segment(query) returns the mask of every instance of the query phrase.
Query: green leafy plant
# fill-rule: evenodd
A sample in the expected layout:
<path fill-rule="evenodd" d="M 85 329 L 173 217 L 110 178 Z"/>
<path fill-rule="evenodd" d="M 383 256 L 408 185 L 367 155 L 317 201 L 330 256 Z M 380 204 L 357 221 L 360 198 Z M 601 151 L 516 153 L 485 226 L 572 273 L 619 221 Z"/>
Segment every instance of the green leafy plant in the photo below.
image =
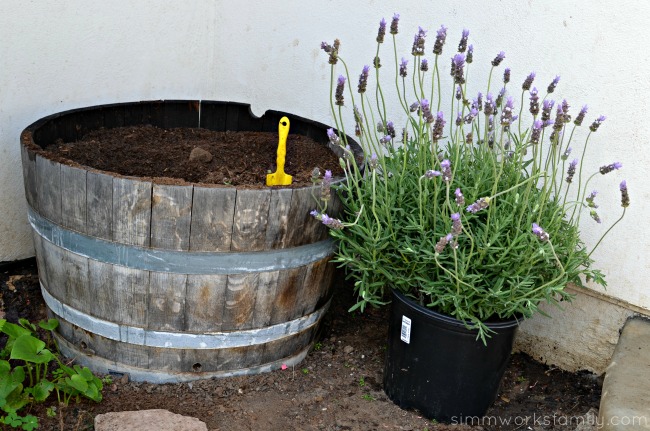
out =
<path fill-rule="evenodd" d="M 362 69 L 355 92 L 351 88 L 347 64 L 340 54 L 340 41 L 320 44 L 331 64 L 330 104 L 337 130 L 328 130 L 330 143 L 342 147 L 346 181 L 336 187 L 345 211 L 339 220 L 327 215 L 328 196 L 311 214 L 328 226 L 339 247 L 334 260 L 347 268 L 359 300 L 352 310 L 385 304 L 390 288 L 400 291 L 421 304 L 465 322 L 468 327 L 476 328 L 483 343 L 490 334 L 485 321 L 533 315 L 541 302 L 555 303 L 572 298 L 565 288 L 569 282 L 582 287 L 587 280 L 605 286 L 602 272 L 593 268 L 591 255 L 611 228 L 621 220 L 630 201 L 626 181 L 620 182 L 622 213 L 590 251 L 581 240 L 579 226 L 584 213 L 600 223 L 595 191 L 588 189 L 596 175 L 607 174 L 622 167 L 619 162 L 605 164 L 587 177 L 588 168 L 583 164 L 589 140 L 606 118 L 598 116 L 586 131 L 581 127 L 588 111 L 585 105 L 573 120 L 567 100 L 551 99 L 559 81 L 558 76 L 549 84 L 543 96 L 533 85 L 535 73 L 529 74 L 519 89 L 510 84 L 511 69 L 503 70 L 503 78 L 497 85 L 492 77 L 506 57 L 502 51 L 493 58 L 487 79 L 476 89 L 467 81 L 474 58 L 473 46 L 468 44 L 469 32 L 464 30 L 456 53 L 451 55 L 450 82 L 443 84 L 444 67 L 442 54 L 447 34 L 444 25 L 438 30 L 430 59 L 425 58 L 426 31 L 420 28 L 415 35 L 410 61 L 397 56 L 398 14 L 389 25 L 393 44 L 384 55 L 387 21 L 380 22 L 373 64 Z M 360 159 L 353 155 L 345 130 L 353 126 L 366 155 Z M 382 67 L 382 55 L 393 57 L 394 67 Z M 445 93 L 451 95 L 447 111 L 441 110 Z M 331 185 L 331 172 L 319 179 L 324 186 Z M 520 95 L 518 104 L 510 94 Z M 341 64 L 343 73 L 335 78 Z"/>
<path fill-rule="evenodd" d="M 103 387 L 102 381 L 94 375 L 88 368 L 75 365 L 71 367 L 63 363 L 57 355 L 47 348 L 47 343 L 38 338 L 36 325 L 24 319 L 19 320 L 19 324 L 14 324 L 2 319 L 0 323 L 0 331 L 7 336 L 7 343 L 0 353 L 0 409 L 6 414 L 0 418 L 4 424 L 30 431 L 38 427 L 38 419 L 31 415 L 20 416 L 19 411 L 31 403 L 45 402 L 51 394 L 55 393 L 60 404 L 67 405 L 71 399 L 82 396 L 98 402 L 102 399 L 101 391 Z M 39 322 L 38 327 L 51 333 L 59 325 L 56 319 Z M 56 414 L 53 408 L 48 413 Z"/>

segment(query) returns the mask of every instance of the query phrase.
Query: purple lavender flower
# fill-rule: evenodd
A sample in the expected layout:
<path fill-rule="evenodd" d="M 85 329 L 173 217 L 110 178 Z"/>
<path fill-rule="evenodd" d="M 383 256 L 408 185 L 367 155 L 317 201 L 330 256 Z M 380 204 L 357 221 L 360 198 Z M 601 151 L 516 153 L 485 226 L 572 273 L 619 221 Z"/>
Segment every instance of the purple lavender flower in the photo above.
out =
<path fill-rule="evenodd" d="M 430 105 L 428 100 L 426 99 L 422 99 L 419 103 L 423 119 L 428 123 L 433 123 L 434 119 L 433 115 L 430 110 Z"/>
<path fill-rule="evenodd" d="M 596 132 L 600 125 L 605 121 L 606 117 L 602 115 L 601 115 L 594 121 L 590 127 L 590 129 L 592 132 Z"/>
<path fill-rule="evenodd" d="M 564 152 L 561 157 L 562 160 L 567 160 L 570 155 L 572 151 L 572 148 L 570 147 L 568 147 Z"/>
<path fill-rule="evenodd" d="M 614 162 L 614 163 L 604 166 L 600 167 L 599 172 L 603 175 L 604 175 L 615 170 L 622 168 L 622 163 L 618 162 Z"/>
<path fill-rule="evenodd" d="M 394 35 L 396 35 L 398 32 L 398 26 L 400 15 L 396 13 L 393 16 L 390 27 L 390 33 Z"/>
<path fill-rule="evenodd" d="M 335 39 L 333 45 L 330 50 L 329 53 L 329 58 L 328 63 L 332 65 L 336 64 L 338 61 L 338 52 L 340 45 L 340 41 L 339 39 Z"/>
<path fill-rule="evenodd" d="M 547 88 L 547 92 L 550 94 L 551 93 L 553 93 L 559 82 L 560 78 L 560 76 L 556 76 Z"/>
<path fill-rule="evenodd" d="M 504 51 L 500 51 L 497 55 L 492 61 L 491 63 L 493 67 L 497 67 L 505 58 L 505 53 Z"/>
<path fill-rule="evenodd" d="M 538 91 L 534 86 L 530 91 L 530 110 L 529 108 L 530 113 L 534 116 L 538 115 L 539 111 L 539 100 Z"/>
<path fill-rule="evenodd" d="M 459 85 L 457 85 L 455 94 L 455 98 L 460 101 L 462 98 L 462 87 Z"/>
<path fill-rule="evenodd" d="M 532 223 L 532 233 L 536 235 L 540 240 L 540 241 L 545 242 L 549 240 L 549 236 L 547 232 L 546 232 L 536 223 Z"/>
<path fill-rule="evenodd" d="M 627 185 L 625 180 L 624 180 L 620 183 L 621 201 L 621 205 L 623 208 L 627 208 L 629 206 L 630 202 Z"/>
<path fill-rule="evenodd" d="M 322 50 L 329 54 L 331 52 L 332 48 L 332 46 L 327 43 L 328 42 L 323 41 L 320 46 Z"/>
<path fill-rule="evenodd" d="M 329 128 L 328 130 L 327 128 L 327 133 L 329 140 L 333 145 L 338 146 L 340 141 L 338 135 L 335 133 L 333 128 Z"/>
<path fill-rule="evenodd" d="M 506 92 L 506 90 L 505 86 L 500 89 L 500 90 L 495 101 L 495 103 L 496 107 L 500 107 L 501 105 Z"/>
<path fill-rule="evenodd" d="M 466 210 L 467 211 L 474 214 L 488 207 L 489 205 L 489 199 L 487 198 L 481 198 L 476 201 L 467 207 Z"/>
<path fill-rule="evenodd" d="M 588 109 L 588 105 L 584 105 L 577 116 L 574 121 L 574 124 L 577 126 L 581 126 L 582 123 L 584 119 Z"/>
<path fill-rule="evenodd" d="M 362 68 L 362 72 L 359 77 L 358 90 L 359 93 L 362 94 L 366 92 L 368 78 L 370 66 L 366 65 Z"/>
<path fill-rule="evenodd" d="M 332 171 L 330 170 L 326 170 L 324 174 L 323 180 L 323 184 L 327 186 L 328 187 L 331 185 L 332 181 Z"/>
<path fill-rule="evenodd" d="M 420 108 L 420 104 L 419 102 L 415 102 L 411 104 L 409 108 L 410 112 L 414 112 L 418 110 Z"/>
<path fill-rule="evenodd" d="M 460 213 L 455 213 L 451 215 L 452 224 L 452 228 L 451 232 L 453 236 L 457 236 L 461 234 L 462 232 L 462 226 L 461 217 Z"/>
<path fill-rule="evenodd" d="M 593 208 L 598 208 L 598 206 L 594 201 L 595 197 L 599 193 L 595 190 L 591 192 L 585 199 L 587 203 L 588 207 Z"/>
<path fill-rule="evenodd" d="M 474 49 L 472 44 L 470 44 L 467 51 L 466 59 L 466 63 L 471 64 L 473 61 L 473 51 Z"/>
<path fill-rule="evenodd" d="M 389 143 L 392 139 L 393 138 L 389 135 L 385 135 L 378 141 L 382 144 L 386 144 Z"/>
<path fill-rule="evenodd" d="M 574 159 L 574 160 L 570 162 L 567 172 L 566 182 L 570 184 L 572 181 L 576 171 L 576 167 L 578 163 L 578 159 Z"/>
<path fill-rule="evenodd" d="M 511 76 L 511 70 L 510 68 L 506 68 L 504 71 L 503 78 L 504 85 L 509 83 Z"/>
<path fill-rule="evenodd" d="M 388 121 L 386 125 L 386 133 L 392 137 L 393 138 L 395 138 L 396 134 L 394 126 L 394 124 L 392 121 Z"/>
<path fill-rule="evenodd" d="M 407 76 L 407 66 L 408 62 L 403 56 L 402 58 L 399 67 L 399 75 L 404 78 Z"/>
<path fill-rule="evenodd" d="M 550 117 L 552 109 L 555 103 L 553 100 L 545 99 L 542 104 L 542 113 L 541 120 L 544 122 L 550 120 Z"/>
<path fill-rule="evenodd" d="M 456 188 L 455 193 L 454 191 L 455 196 L 455 200 L 458 206 L 460 207 L 464 206 L 465 202 L 464 197 L 460 188 Z"/>
<path fill-rule="evenodd" d="M 457 115 L 455 122 L 456 126 L 461 126 L 463 123 L 463 117 L 461 112 L 458 112 Z"/>
<path fill-rule="evenodd" d="M 314 217 L 318 218 L 320 214 L 319 213 L 317 210 L 313 210 L 310 212 L 310 216 L 311 215 Z"/>
<path fill-rule="evenodd" d="M 428 70 L 428 63 L 427 59 L 422 59 L 420 66 L 420 70 L 423 72 L 429 71 Z"/>
<path fill-rule="evenodd" d="M 359 109 L 356 105 L 353 107 L 353 111 L 355 123 L 355 132 L 356 136 L 361 136 L 363 132 L 363 118 Z"/>
<path fill-rule="evenodd" d="M 595 210 L 591 210 L 590 212 L 590 216 L 599 224 L 601 224 L 601 220 L 598 214 Z"/>
<path fill-rule="evenodd" d="M 373 60 L 373 66 L 375 69 L 379 69 L 382 66 L 380 60 L 379 56 L 375 56 Z"/>
<path fill-rule="evenodd" d="M 534 80 L 536 75 L 535 72 L 531 72 L 524 81 L 522 85 L 522 89 L 525 91 L 529 91 Z"/>
<path fill-rule="evenodd" d="M 513 116 L 514 102 L 512 97 L 508 97 L 506 100 L 506 103 L 502 111 L 501 117 L 500 121 L 502 126 L 505 128 L 509 127 L 511 123 L 515 120 L 515 117 Z"/>
<path fill-rule="evenodd" d="M 434 55 L 438 55 L 442 54 L 442 50 L 446 39 L 447 31 L 447 29 L 443 24 L 437 32 L 436 40 L 435 41 L 433 51 Z"/>
<path fill-rule="evenodd" d="M 343 97 L 345 83 L 346 79 L 343 75 L 339 75 L 337 82 L 336 90 L 335 95 L 335 100 L 336 98 L 335 104 L 339 106 L 343 106 L 344 104 L 344 95 Z"/>
<path fill-rule="evenodd" d="M 495 104 L 493 100 L 493 97 L 491 93 L 487 93 L 486 98 L 484 106 L 484 115 L 489 116 L 495 113 Z"/>
<path fill-rule="evenodd" d="M 483 96 L 481 92 L 480 91 L 477 95 L 476 101 L 478 110 L 481 111 L 483 108 Z"/>
<path fill-rule="evenodd" d="M 449 159 L 445 159 L 441 161 L 442 175 L 444 181 L 447 182 L 451 181 L 452 175 L 451 167 L 451 163 Z"/>
<path fill-rule="evenodd" d="M 331 170 L 326 170 L 323 178 L 321 184 L 321 200 L 325 202 L 329 201 L 331 194 L 332 174 Z"/>
<path fill-rule="evenodd" d="M 441 176 L 442 174 L 441 172 L 434 170 L 427 170 L 424 175 L 425 178 L 430 179 L 435 178 L 433 177 Z"/>
<path fill-rule="evenodd" d="M 442 137 L 445 124 L 444 116 L 442 111 L 441 111 L 437 113 L 433 127 L 432 132 L 432 138 L 434 141 L 438 140 Z"/>
<path fill-rule="evenodd" d="M 419 56 L 424 55 L 426 31 L 420 26 L 418 32 L 415 36 L 412 48 L 412 55 Z"/>
<path fill-rule="evenodd" d="M 376 40 L 379 44 L 384 42 L 384 38 L 386 31 L 386 22 L 384 18 L 382 18 L 380 22 L 379 27 L 378 34 Z"/>
<path fill-rule="evenodd" d="M 368 164 L 371 169 L 376 169 L 378 165 L 378 159 L 377 154 L 373 152 L 369 161 Z"/>
<path fill-rule="evenodd" d="M 447 236 L 441 237 L 434 247 L 435 250 L 438 254 L 443 252 L 448 243 L 453 239 L 453 235 L 449 234 Z"/>
<path fill-rule="evenodd" d="M 469 30 L 465 29 L 462 32 L 462 34 L 461 39 L 458 46 L 458 52 L 463 53 L 467 48 L 467 43 L 469 34 Z"/>
<path fill-rule="evenodd" d="M 327 214 L 322 214 L 321 217 L 321 222 L 326 226 L 332 229 L 337 230 L 343 229 L 343 223 L 338 219 L 329 217 Z"/>
<path fill-rule="evenodd" d="M 465 55 L 459 53 L 455 55 L 452 59 L 451 72 L 451 76 L 453 77 L 456 84 L 462 84 L 465 82 L 464 73 Z"/>
<path fill-rule="evenodd" d="M 464 120 L 466 124 L 471 124 L 474 119 L 478 114 L 479 110 L 478 112 L 477 108 L 471 108 L 469 113 L 466 115 Z"/>
<path fill-rule="evenodd" d="M 473 142 L 473 132 L 470 131 L 466 136 L 465 138 L 465 142 L 468 144 L 472 144 Z"/>

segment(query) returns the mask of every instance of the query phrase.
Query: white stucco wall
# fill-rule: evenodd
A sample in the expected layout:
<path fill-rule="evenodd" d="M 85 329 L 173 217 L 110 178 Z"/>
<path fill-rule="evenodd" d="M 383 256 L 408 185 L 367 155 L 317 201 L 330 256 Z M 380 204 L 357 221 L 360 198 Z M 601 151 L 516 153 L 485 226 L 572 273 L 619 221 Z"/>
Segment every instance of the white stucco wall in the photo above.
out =
<path fill-rule="evenodd" d="M 23 127 L 48 114 L 77 107 L 114 102 L 170 98 L 197 98 L 248 102 L 259 115 L 267 109 L 276 109 L 330 123 L 328 100 L 329 64 L 318 44 L 339 37 L 354 81 L 362 66 L 372 60 L 378 20 L 399 11 L 402 51 L 407 55 L 418 24 L 429 30 L 428 53 L 436 30 L 442 23 L 450 28 L 444 58 L 450 57 L 463 28 L 469 28 L 476 53 L 471 77 L 485 77 L 489 62 L 500 49 L 506 52 L 505 66 L 512 68 L 512 81 L 518 85 L 530 71 L 537 71 L 537 87 L 544 88 L 557 73 L 563 77 L 556 93 L 568 99 L 575 113 L 584 103 L 590 106 L 587 124 L 601 113 L 609 117 L 590 143 L 592 167 L 620 160 L 625 167 L 597 186 L 604 223 L 618 217 L 619 203 L 618 181 L 628 180 L 632 202 L 625 221 L 593 256 L 606 273 L 610 284 L 605 294 L 650 310 L 650 291 L 646 286 L 650 252 L 649 230 L 643 227 L 650 210 L 650 178 L 644 173 L 650 158 L 650 127 L 642 115 L 650 95 L 650 62 L 649 31 L 650 3 L 639 1 L 572 0 L 436 1 L 408 0 L 384 2 L 374 0 L 344 1 L 261 1 L 163 0 L 123 1 L 79 0 L 1 0 L 0 15 L 0 262 L 27 257 L 33 254 L 23 199 L 18 137 Z M 571 311 L 552 320 L 558 332 L 571 331 Z M 585 241 L 594 245 L 598 236 L 595 224 L 584 223 Z"/>

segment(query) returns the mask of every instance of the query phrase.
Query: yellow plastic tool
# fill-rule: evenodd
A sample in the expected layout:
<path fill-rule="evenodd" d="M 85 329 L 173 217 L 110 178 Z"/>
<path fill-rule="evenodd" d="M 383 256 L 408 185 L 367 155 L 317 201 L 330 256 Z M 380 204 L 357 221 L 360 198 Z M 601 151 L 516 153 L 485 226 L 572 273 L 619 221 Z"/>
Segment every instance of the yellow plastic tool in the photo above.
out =
<path fill-rule="evenodd" d="M 279 139 L 277 151 L 277 157 L 276 161 L 277 165 L 277 170 L 273 173 L 267 174 L 266 183 L 267 186 L 282 185 L 292 185 L 292 176 L 284 172 L 285 159 L 286 153 L 286 140 L 289 132 L 290 122 L 287 117 L 282 117 L 279 123 L 278 128 Z"/>

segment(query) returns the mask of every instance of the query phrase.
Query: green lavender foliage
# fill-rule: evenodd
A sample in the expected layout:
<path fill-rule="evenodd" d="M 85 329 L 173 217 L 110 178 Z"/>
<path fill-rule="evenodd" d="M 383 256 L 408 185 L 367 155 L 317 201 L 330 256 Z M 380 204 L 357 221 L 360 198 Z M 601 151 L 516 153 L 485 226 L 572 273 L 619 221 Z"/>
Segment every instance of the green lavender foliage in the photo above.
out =
<path fill-rule="evenodd" d="M 421 50 L 413 50 L 407 77 L 397 54 L 395 35 L 391 30 L 393 49 L 378 41 L 374 58 L 393 58 L 395 67 L 371 67 L 369 77 L 362 72 L 357 89 L 351 85 L 342 99 L 342 77 L 335 78 L 337 67 L 347 83 L 352 83 L 337 39 L 333 46 L 324 43 L 320 46 L 328 53 L 331 66 L 330 104 L 338 132 L 330 131 L 330 141 L 346 149 L 345 116 L 353 116 L 357 137 L 366 154 L 362 162 L 351 156 L 341 158 L 347 180 L 336 188 L 345 209 L 340 221 L 326 217 L 326 204 L 313 214 L 327 225 L 339 246 L 334 260 L 347 268 L 359 299 L 353 309 L 386 304 L 390 289 L 397 289 L 430 308 L 454 317 L 477 329 L 477 335 L 485 342 L 489 334 L 485 321 L 533 315 L 541 302 L 557 303 L 572 298 L 565 288 L 569 282 L 582 287 L 585 279 L 605 286 L 603 274 L 592 266 L 591 252 L 581 240 L 578 227 L 582 214 L 596 211 L 585 195 L 589 181 L 583 181 L 583 167 L 567 181 L 569 147 L 580 145 L 572 140 L 584 117 L 572 123 L 567 102 L 558 102 L 550 115 L 557 121 L 542 123 L 542 110 L 528 109 L 529 101 L 526 92 L 521 90 L 519 110 L 508 100 L 511 84 L 500 82 L 495 92 L 503 92 L 488 111 L 477 103 L 467 92 L 468 63 L 445 84 L 439 63 L 447 58 L 438 54 L 423 68 Z M 480 199 L 489 201 L 487 208 L 471 213 L 467 207 Z M 582 146 L 583 151 L 604 117 L 600 117 L 591 127 Z M 398 100 L 385 100 L 384 85 L 394 86 Z M 492 75 L 502 59 L 493 61 L 484 94 L 490 93 Z M 441 101 L 442 85 L 448 85 L 453 94 L 451 102 Z M 429 106 L 448 106 L 447 112 L 431 113 Z M 532 231 L 533 222 L 541 227 L 549 239 Z M 452 214 L 459 214 L 462 228 L 453 225 Z M 447 161 L 451 167 L 446 179 L 444 173 Z M 375 88 L 365 88 L 374 78 Z M 455 195 L 457 189 L 463 194 L 462 200 Z M 387 108 L 401 106 L 395 113 Z"/>

